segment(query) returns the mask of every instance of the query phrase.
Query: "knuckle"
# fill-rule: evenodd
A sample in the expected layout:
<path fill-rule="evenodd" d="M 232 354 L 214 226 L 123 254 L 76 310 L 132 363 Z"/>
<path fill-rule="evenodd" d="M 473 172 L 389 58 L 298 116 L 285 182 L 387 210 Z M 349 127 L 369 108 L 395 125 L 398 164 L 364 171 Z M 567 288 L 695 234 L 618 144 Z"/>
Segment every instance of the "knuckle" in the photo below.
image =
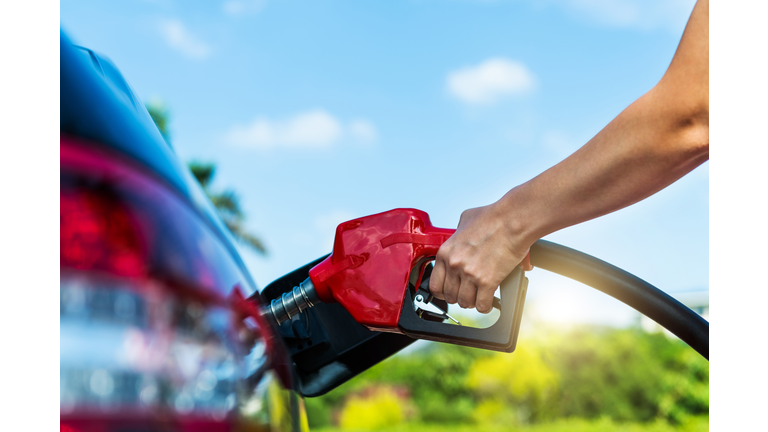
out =
<path fill-rule="evenodd" d="M 468 295 L 460 295 L 458 299 L 458 304 L 463 308 L 470 308 L 474 306 L 475 300 L 474 296 Z"/>
<path fill-rule="evenodd" d="M 476 305 L 476 308 L 478 312 L 485 314 L 489 313 L 491 310 L 491 305 L 484 302 L 478 301 Z"/>
<path fill-rule="evenodd" d="M 457 303 L 457 296 L 455 293 L 451 292 L 446 292 L 444 293 L 445 301 L 451 304 L 453 304 Z"/>
<path fill-rule="evenodd" d="M 479 274 L 477 267 L 471 263 L 467 263 L 469 264 L 464 265 L 463 271 L 465 275 L 472 279 L 473 281 L 477 281 L 478 277 L 478 272 Z"/>
<path fill-rule="evenodd" d="M 460 223 L 464 221 L 473 217 L 479 210 L 479 208 L 471 208 L 463 211 L 460 216 Z"/>
<path fill-rule="evenodd" d="M 453 270 L 456 270 L 462 267 L 462 260 L 459 258 L 455 256 L 451 256 L 447 261 L 447 266 Z"/>
<path fill-rule="evenodd" d="M 438 251 L 436 255 L 436 260 L 445 262 L 448 258 L 450 254 L 449 250 L 451 248 L 450 247 L 447 240 L 438 250 Z"/>
<path fill-rule="evenodd" d="M 488 289 L 492 288 L 494 284 L 492 280 L 489 276 L 485 275 L 480 275 L 476 277 L 478 287 L 480 287 L 484 289 Z"/>

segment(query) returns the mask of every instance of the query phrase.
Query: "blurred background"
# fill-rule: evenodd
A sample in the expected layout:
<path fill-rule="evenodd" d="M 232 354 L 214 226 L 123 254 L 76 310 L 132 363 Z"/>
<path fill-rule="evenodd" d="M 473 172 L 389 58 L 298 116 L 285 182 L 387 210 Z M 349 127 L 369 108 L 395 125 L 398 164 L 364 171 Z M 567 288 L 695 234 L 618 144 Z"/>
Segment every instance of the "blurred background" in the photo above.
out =
<path fill-rule="evenodd" d="M 399 207 L 412 207 L 428 211 L 435 226 L 455 227 L 463 209 L 489 204 L 573 152 L 658 81 L 671 60 L 694 2 L 689 0 L 580 0 L 514 1 L 430 0 L 385 2 L 241 0 L 201 2 L 142 0 L 105 2 L 61 0 L 61 28 L 75 42 L 111 58 L 146 105 L 179 158 L 188 164 L 239 239 L 241 253 L 259 287 L 329 251 L 338 222 Z M 513 425 L 534 430 L 708 430 L 708 363 L 633 310 L 592 289 L 536 269 L 529 273 L 530 283 L 518 350 L 511 356 L 421 342 L 324 397 L 306 400 L 311 426 L 326 428 L 467 429 L 477 427 L 507 429 Z M 708 317 L 709 162 L 668 188 L 631 208 L 550 235 L 546 238 L 604 259 L 652 283 Z M 463 320 L 483 320 L 469 311 L 455 311 Z"/>

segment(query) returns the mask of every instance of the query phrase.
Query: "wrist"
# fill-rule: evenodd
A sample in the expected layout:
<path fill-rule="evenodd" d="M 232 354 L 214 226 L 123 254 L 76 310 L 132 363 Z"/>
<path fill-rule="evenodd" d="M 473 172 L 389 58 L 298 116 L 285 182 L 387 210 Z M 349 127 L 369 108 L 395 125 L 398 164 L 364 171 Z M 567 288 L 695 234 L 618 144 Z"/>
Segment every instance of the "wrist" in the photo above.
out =
<path fill-rule="evenodd" d="M 512 189 L 496 202 L 492 204 L 493 212 L 499 217 L 503 224 L 506 236 L 514 245 L 524 245 L 527 249 L 536 241 L 549 233 L 545 225 L 546 215 L 542 213 L 537 201 L 531 195 L 525 183 Z"/>

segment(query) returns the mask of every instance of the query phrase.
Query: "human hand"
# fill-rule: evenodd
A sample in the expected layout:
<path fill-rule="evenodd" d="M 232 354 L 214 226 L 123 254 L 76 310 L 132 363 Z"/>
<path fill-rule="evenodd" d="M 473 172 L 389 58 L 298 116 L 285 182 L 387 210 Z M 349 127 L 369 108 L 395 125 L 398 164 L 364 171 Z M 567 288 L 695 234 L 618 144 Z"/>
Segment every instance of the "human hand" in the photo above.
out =
<path fill-rule="evenodd" d="M 505 222 L 505 215 L 492 204 L 488 206 L 469 209 L 462 213 L 456 232 L 441 246 L 437 254 L 429 285 L 432 294 L 452 304 L 457 302 L 461 308 L 475 308 L 482 313 L 489 313 L 492 308 L 493 295 L 498 286 L 527 255 L 530 245 L 525 241 L 518 238 Z"/>

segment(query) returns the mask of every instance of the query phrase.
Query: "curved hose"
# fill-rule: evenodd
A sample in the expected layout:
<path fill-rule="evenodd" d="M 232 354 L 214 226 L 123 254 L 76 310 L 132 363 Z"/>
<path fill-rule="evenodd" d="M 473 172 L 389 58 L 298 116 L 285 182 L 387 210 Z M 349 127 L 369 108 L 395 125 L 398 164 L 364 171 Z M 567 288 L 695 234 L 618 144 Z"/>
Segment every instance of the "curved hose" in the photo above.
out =
<path fill-rule="evenodd" d="M 539 239 L 530 249 L 531 265 L 538 267 L 583 283 L 607 294 L 632 307 L 642 314 L 647 316 L 677 336 L 708 360 L 709 348 L 709 322 L 678 301 L 647 282 L 619 268 L 592 256 L 558 244 Z"/>

